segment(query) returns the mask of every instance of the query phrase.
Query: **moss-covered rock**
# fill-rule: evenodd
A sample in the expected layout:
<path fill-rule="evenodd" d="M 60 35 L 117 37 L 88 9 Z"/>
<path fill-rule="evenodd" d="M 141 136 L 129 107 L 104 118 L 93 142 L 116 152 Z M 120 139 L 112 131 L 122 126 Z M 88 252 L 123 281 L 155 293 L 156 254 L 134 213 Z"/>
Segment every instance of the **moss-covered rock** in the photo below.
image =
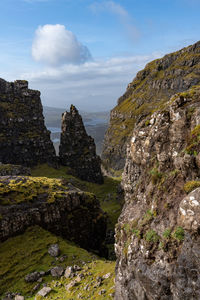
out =
<path fill-rule="evenodd" d="M 23 232 L 30 226 L 35 225 L 39 225 L 76 243 L 87 249 L 93 249 L 100 252 L 102 255 L 105 254 L 104 250 L 103 242 L 105 238 L 106 230 L 106 217 L 101 209 L 98 201 L 94 195 L 90 193 L 82 191 L 64 182 L 60 179 L 53 179 L 42 177 L 8 176 L 0 177 L 0 241 L 5 240 L 11 236 L 19 234 Z"/>

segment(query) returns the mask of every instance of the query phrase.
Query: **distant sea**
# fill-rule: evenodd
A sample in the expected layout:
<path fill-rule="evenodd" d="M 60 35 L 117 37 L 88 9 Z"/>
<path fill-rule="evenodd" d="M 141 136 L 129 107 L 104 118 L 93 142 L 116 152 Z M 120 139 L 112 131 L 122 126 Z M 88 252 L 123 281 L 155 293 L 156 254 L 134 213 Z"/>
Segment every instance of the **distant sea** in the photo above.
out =
<path fill-rule="evenodd" d="M 84 122 L 84 124 L 86 127 L 90 126 L 94 126 L 106 124 L 106 121 L 103 119 L 90 119 L 92 120 L 88 120 Z M 56 134 L 57 132 L 57 134 L 61 132 L 61 128 L 57 127 L 48 127 L 48 130 L 50 130 L 52 134 Z M 61 140 L 57 138 L 54 138 L 53 141 L 55 143 L 59 142 Z"/>
<path fill-rule="evenodd" d="M 88 121 L 85 121 L 84 124 L 86 126 L 94 126 L 104 124 L 106 124 L 106 121 L 103 119 L 92 119 Z M 48 127 L 48 130 L 52 131 L 50 132 L 53 133 L 59 133 L 61 132 L 61 128 L 55 127 Z"/>

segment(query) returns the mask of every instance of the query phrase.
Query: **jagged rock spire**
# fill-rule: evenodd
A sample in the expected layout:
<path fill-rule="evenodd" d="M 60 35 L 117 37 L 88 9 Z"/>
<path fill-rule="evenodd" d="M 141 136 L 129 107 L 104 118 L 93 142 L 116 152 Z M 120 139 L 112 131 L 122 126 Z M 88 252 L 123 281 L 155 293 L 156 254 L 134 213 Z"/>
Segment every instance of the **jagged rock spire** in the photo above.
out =
<path fill-rule="evenodd" d="M 73 169 L 78 177 L 84 180 L 91 181 L 89 182 L 103 183 L 103 177 L 101 171 L 101 163 L 100 159 L 96 154 L 96 147 L 93 138 L 87 135 L 81 116 L 75 106 L 71 104 L 70 112 L 65 112 L 62 116 L 62 126 L 61 139 L 60 143 L 59 152 L 60 160 L 61 164 L 69 167 Z"/>

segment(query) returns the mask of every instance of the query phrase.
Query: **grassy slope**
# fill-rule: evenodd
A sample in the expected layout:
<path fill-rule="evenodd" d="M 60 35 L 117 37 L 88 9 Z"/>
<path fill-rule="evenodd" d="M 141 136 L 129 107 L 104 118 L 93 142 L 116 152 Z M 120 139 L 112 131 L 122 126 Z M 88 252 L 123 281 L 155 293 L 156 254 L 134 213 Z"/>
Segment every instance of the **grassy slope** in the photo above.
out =
<path fill-rule="evenodd" d="M 105 261 L 71 243 L 53 235 L 37 226 L 27 230 L 24 234 L 10 239 L 1 244 L 0 249 L 0 296 L 7 291 L 14 292 L 20 292 L 24 295 L 29 295 L 36 283 L 26 283 L 24 280 L 25 275 L 34 271 L 46 271 L 53 267 L 52 262 L 54 261 L 56 265 L 63 265 L 64 267 L 76 264 L 81 265 L 82 261 L 88 262 L 81 272 L 86 276 L 79 284 L 67 292 L 64 285 L 69 283 L 70 279 L 62 278 L 58 280 L 53 280 L 51 276 L 45 276 L 45 279 L 41 285 L 46 281 L 53 290 L 46 299 L 79 299 L 77 295 L 81 294 L 86 299 L 111 299 L 110 294 L 114 292 L 114 274 L 115 262 Z M 121 210 L 121 206 L 120 202 L 117 198 L 117 189 L 120 179 L 106 177 L 103 185 L 100 185 L 82 181 L 71 175 L 69 175 L 68 168 L 64 167 L 57 169 L 52 168 L 46 165 L 40 165 L 32 170 L 33 181 L 37 182 L 37 178 L 46 184 L 49 178 L 53 179 L 52 184 L 60 184 L 58 178 L 62 178 L 83 190 L 94 193 L 100 201 L 102 209 L 108 213 L 109 219 L 108 227 L 113 230 Z M 66 254 L 67 256 L 63 263 L 59 263 L 47 253 L 48 245 L 58 242 L 61 249 L 61 255 Z M 104 280 L 102 285 L 96 289 L 94 286 L 96 282 L 96 277 L 105 275 L 107 273 L 111 273 L 111 277 Z M 105 294 L 99 296 L 99 292 L 104 289 L 107 290 Z M 84 287 L 89 284 L 89 290 L 84 290 Z M 36 295 L 32 295 L 29 299 L 34 299 Z M 38 186 L 41 190 L 41 185 Z"/>
<path fill-rule="evenodd" d="M 45 280 L 41 285 L 45 282 L 53 289 L 47 298 L 48 299 L 77 299 L 77 295 L 81 292 L 83 296 L 87 296 L 90 299 L 103 299 L 103 296 L 98 295 L 99 291 L 103 289 L 107 290 L 104 299 L 110 299 L 109 294 L 113 292 L 113 284 L 115 263 L 99 259 L 93 254 L 89 253 L 85 250 L 73 244 L 53 235 L 37 226 L 30 228 L 22 235 L 9 239 L 1 244 L 0 251 L 0 296 L 7 291 L 14 292 L 20 292 L 24 295 L 30 295 L 32 290 L 36 283 L 26 283 L 24 280 L 25 275 L 34 271 L 46 271 L 53 267 L 52 262 L 55 262 L 55 265 L 61 265 L 65 267 L 69 265 L 81 265 L 82 261 L 86 262 L 85 271 L 80 271 L 86 275 L 79 285 L 75 287 L 69 292 L 66 291 L 64 285 L 70 282 L 70 279 L 62 278 L 58 280 L 53 280 L 52 276 L 45 276 Z M 58 243 L 61 250 L 61 256 L 65 254 L 66 257 L 63 263 L 58 262 L 47 253 L 49 245 L 54 243 Z M 91 283 L 98 276 L 104 275 L 109 272 L 113 275 L 104 281 L 102 286 L 90 291 L 84 291 L 84 286 Z M 55 281 L 58 282 L 59 287 L 55 287 Z M 92 275 L 88 275 L 87 267 Z M 34 299 L 34 295 L 33 295 L 28 299 Z"/>

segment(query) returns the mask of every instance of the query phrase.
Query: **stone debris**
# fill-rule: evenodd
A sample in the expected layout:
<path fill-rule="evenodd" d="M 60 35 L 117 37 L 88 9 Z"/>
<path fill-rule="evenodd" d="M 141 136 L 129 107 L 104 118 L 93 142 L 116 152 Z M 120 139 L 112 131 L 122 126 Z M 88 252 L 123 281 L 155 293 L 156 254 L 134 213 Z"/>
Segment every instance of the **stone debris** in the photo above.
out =
<path fill-rule="evenodd" d="M 36 282 L 41 276 L 40 272 L 33 272 L 25 276 L 25 281 L 28 282 Z"/>
<path fill-rule="evenodd" d="M 60 266 L 57 266 L 51 269 L 51 275 L 54 277 L 61 277 L 62 276 L 64 272 L 64 268 Z"/>
<path fill-rule="evenodd" d="M 64 276 L 66 278 L 70 278 L 74 272 L 73 267 L 72 266 L 68 266 L 65 271 Z"/>
<path fill-rule="evenodd" d="M 15 300 L 24 300 L 25 299 L 24 296 L 18 295 L 16 295 L 15 298 Z"/>
<path fill-rule="evenodd" d="M 50 245 L 50 246 L 48 250 L 48 253 L 53 257 L 55 257 L 59 256 L 60 252 L 60 249 L 58 244 L 54 244 Z"/>
<path fill-rule="evenodd" d="M 106 290 L 104 289 L 102 290 L 97 294 L 102 295 L 106 293 Z"/>
<path fill-rule="evenodd" d="M 111 274 L 112 273 L 108 273 L 104 275 L 103 274 L 103 279 L 107 279 L 110 278 Z"/>
<path fill-rule="evenodd" d="M 43 297 L 47 296 L 52 290 L 50 287 L 44 287 L 36 294 L 42 296 Z"/>
<path fill-rule="evenodd" d="M 77 284 L 75 280 L 74 280 L 69 283 L 70 284 L 65 285 L 65 289 L 68 291 L 72 289 L 70 288 L 73 288 L 75 285 L 76 287 L 76 283 Z"/>

